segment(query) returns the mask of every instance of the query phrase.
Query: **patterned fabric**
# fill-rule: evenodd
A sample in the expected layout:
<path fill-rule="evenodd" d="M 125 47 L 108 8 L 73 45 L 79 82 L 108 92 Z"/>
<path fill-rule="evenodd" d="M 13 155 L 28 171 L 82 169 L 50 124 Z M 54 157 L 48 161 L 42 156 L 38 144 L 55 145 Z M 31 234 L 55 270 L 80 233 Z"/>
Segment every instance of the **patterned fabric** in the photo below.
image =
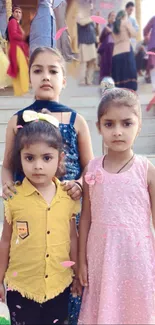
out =
<path fill-rule="evenodd" d="M 148 162 L 146 158 L 135 156 L 133 163 L 129 170 L 118 174 L 109 173 L 102 168 L 103 157 L 92 160 L 89 164 L 86 180 L 89 185 L 89 192 L 91 204 L 91 214 L 92 218 L 91 226 L 88 237 L 87 250 L 88 272 L 88 278 L 89 286 L 84 291 L 79 321 L 79 324 L 154 324 L 153 317 L 155 313 L 154 297 L 155 291 L 155 254 L 154 239 L 150 225 L 150 218 L 151 214 L 150 201 L 147 184 L 147 178 Z M 99 176 L 102 171 L 102 183 Z"/>
<path fill-rule="evenodd" d="M 63 138 L 64 144 L 64 151 L 66 155 L 66 159 L 65 163 L 66 169 L 66 173 L 64 177 L 63 176 L 63 180 L 68 180 L 77 179 L 80 177 L 82 170 L 81 172 L 79 153 L 78 151 L 77 134 L 74 128 L 74 124 L 76 117 L 76 113 L 72 112 L 70 120 L 70 124 L 60 124 L 60 130 Z M 77 323 L 81 305 L 81 299 L 80 297 L 74 298 L 70 293 L 68 319 L 68 324 L 71 325 L 76 325 Z M 79 217 L 80 217 L 79 213 L 76 217 L 76 223 L 78 227 L 79 221 Z"/>
<path fill-rule="evenodd" d="M 69 180 L 76 179 L 80 178 L 81 172 L 80 163 L 80 159 L 79 155 L 78 148 L 77 134 L 74 127 L 74 123 L 76 118 L 76 113 L 72 112 L 69 124 L 60 124 L 59 126 L 60 130 L 63 140 L 63 149 L 65 153 L 65 161 L 66 173 L 64 177 L 63 176 L 63 180 Z"/>

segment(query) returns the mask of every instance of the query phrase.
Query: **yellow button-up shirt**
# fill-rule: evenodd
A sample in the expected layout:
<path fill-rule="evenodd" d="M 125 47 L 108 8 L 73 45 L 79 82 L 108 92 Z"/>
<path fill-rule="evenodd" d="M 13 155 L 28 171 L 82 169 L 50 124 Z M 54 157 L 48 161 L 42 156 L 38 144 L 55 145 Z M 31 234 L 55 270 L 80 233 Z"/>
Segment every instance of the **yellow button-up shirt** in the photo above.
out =
<path fill-rule="evenodd" d="M 71 284 L 73 274 L 71 268 L 66 268 L 60 263 L 70 260 L 70 221 L 80 210 L 80 201 L 73 201 L 62 188 L 59 181 L 55 179 L 57 189 L 56 194 L 49 207 L 42 196 L 32 184 L 25 178 L 20 186 L 17 187 L 18 194 L 14 196 L 12 200 L 5 201 L 5 216 L 8 222 L 12 224 L 13 228 L 11 241 L 9 265 L 5 277 L 5 283 L 11 288 L 18 291 L 22 295 L 41 303 L 53 298 L 63 292 L 65 288 Z"/>

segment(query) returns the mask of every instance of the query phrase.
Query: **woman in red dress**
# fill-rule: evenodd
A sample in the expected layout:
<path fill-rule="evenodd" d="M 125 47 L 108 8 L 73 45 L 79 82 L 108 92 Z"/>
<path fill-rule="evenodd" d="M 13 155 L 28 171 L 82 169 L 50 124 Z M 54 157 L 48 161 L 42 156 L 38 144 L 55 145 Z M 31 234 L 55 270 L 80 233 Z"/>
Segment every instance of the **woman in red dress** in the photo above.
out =
<path fill-rule="evenodd" d="M 13 8 L 13 12 L 11 17 L 10 17 L 7 30 L 9 45 L 9 56 L 10 64 L 8 70 L 8 74 L 13 80 L 13 84 L 14 92 L 15 96 L 21 96 L 29 91 L 29 84 L 28 63 L 28 45 L 26 42 L 26 36 L 20 24 L 22 17 L 22 12 L 21 7 L 17 6 Z"/>

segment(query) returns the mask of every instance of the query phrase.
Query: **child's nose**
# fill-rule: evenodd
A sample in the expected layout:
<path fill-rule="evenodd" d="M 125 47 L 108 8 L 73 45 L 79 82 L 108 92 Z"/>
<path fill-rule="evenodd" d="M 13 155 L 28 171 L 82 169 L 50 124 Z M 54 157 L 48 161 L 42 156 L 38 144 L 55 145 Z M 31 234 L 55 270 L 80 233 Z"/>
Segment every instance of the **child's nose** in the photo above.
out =
<path fill-rule="evenodd" d="M 50 75 L 49 71 L 44 71 L 43 77 L 43 81 L 49 81 L 50 79 Z"/>
<path fill-rule="evenodd" d="M 116 136 L 121 136 L 122 135 L 122 131 L 120 127 L 116 127 L 114 130 L 113 135 Z"/>
<path fill-rule="evenodd" d="M 41 161 L 36 161 L 35 163 L 35 167 L 34 165 L 35 169 L 37 169 L 38 170 L 43 168 L 42 165 Z"/>

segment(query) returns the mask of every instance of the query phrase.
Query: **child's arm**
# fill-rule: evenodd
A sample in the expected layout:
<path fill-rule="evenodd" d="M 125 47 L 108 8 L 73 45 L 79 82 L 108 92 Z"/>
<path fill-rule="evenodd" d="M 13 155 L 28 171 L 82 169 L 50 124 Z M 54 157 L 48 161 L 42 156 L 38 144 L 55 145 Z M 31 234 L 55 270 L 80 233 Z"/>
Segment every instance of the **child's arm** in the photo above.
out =
<path fill-rule="evenodd" d="M 70 238 L 71 242 L 70 253 L 70 260 L 74 262 L 76 262 L 75 263 L 72 268 L 74 272 L 74 275 L 72 287 L 72 294 L 77 296 L 78 295 L 82 296 L 82 288 L 79 282 L 78 275 L 78 236 L 76 226 L 76 219 L 72 219 L 70 223 Z"/>
<path fill-rule="evenodd" d="M 8 225 L 10 224 L 4 219 L 3 229 L 1 238 L 0 243 L 0 298 L 3 302 L 5 299 L 5 293 L 3 283 L 6 270 L 7 270 L 9 258 L 10 243 L 12 232 L 12 225 Z"/>
<path fill-rule="evenodd" d="M 79 232 L 79 278 L 82 286 L 87 286 L 88 284 L 87 257 L 87 242 L 89 230 L 90 230 L 91 220 L 90 202 L 89 195 L 89 188 L 88 184 L 87 184 L 84 179 L 83 184 L 83 196 L 82 207 L 82 211 L 80 219 Z M 87 168 L 84 174 L 85 175 L 87 171 Z"/>
<path fill-rule="evenodd" d="M 148 168 L 148 188 L 150 196 L 151 205 L 152 217 L 153 224 L 154 230 L 155 228 L 155 168 L 149 161 Z"/>
<path fill-rule="evenodd" d="M 12 196 L 12 194 L 16 192 L 14 187 L 13 184 L 13 176 L 12 171 L 10 167 L 10 159 L 9 159 L 14 143 L 15 137 L 15 133 L 17 120 L 17 116 L 13 116 L 8 123 L 7 129 L 6 132 L 6 138 L 5 149 L 4 158 L 3 162 L 1 175 L 3 188 L 3 195 L 4 199 L 9 198 L 7 197 Z"/>
<path fill-rule="evenodd" d="M 77 114 L 75 122 L 75 125 L 74 125 L 78 135 L 78 147 L 80 159 L 82 170 L 84 170 L 87 165 L 88 165 L 89 161 L 93 159 L 94 156 L 93 153 L 91 138 L 90 133 L 87 122 L 85 120 L 81 115 Z M 66 190 L 71 197 L 72 199 L 77 200 L 81 197 L 81 193 L 78 186 L 75 182 L 76 181 L 69 181 L 64 186 L 64 190 Z M 77 180 L 81 185 L 82 187 L 83 179 L 82 174 L 81 177 Z"/>

